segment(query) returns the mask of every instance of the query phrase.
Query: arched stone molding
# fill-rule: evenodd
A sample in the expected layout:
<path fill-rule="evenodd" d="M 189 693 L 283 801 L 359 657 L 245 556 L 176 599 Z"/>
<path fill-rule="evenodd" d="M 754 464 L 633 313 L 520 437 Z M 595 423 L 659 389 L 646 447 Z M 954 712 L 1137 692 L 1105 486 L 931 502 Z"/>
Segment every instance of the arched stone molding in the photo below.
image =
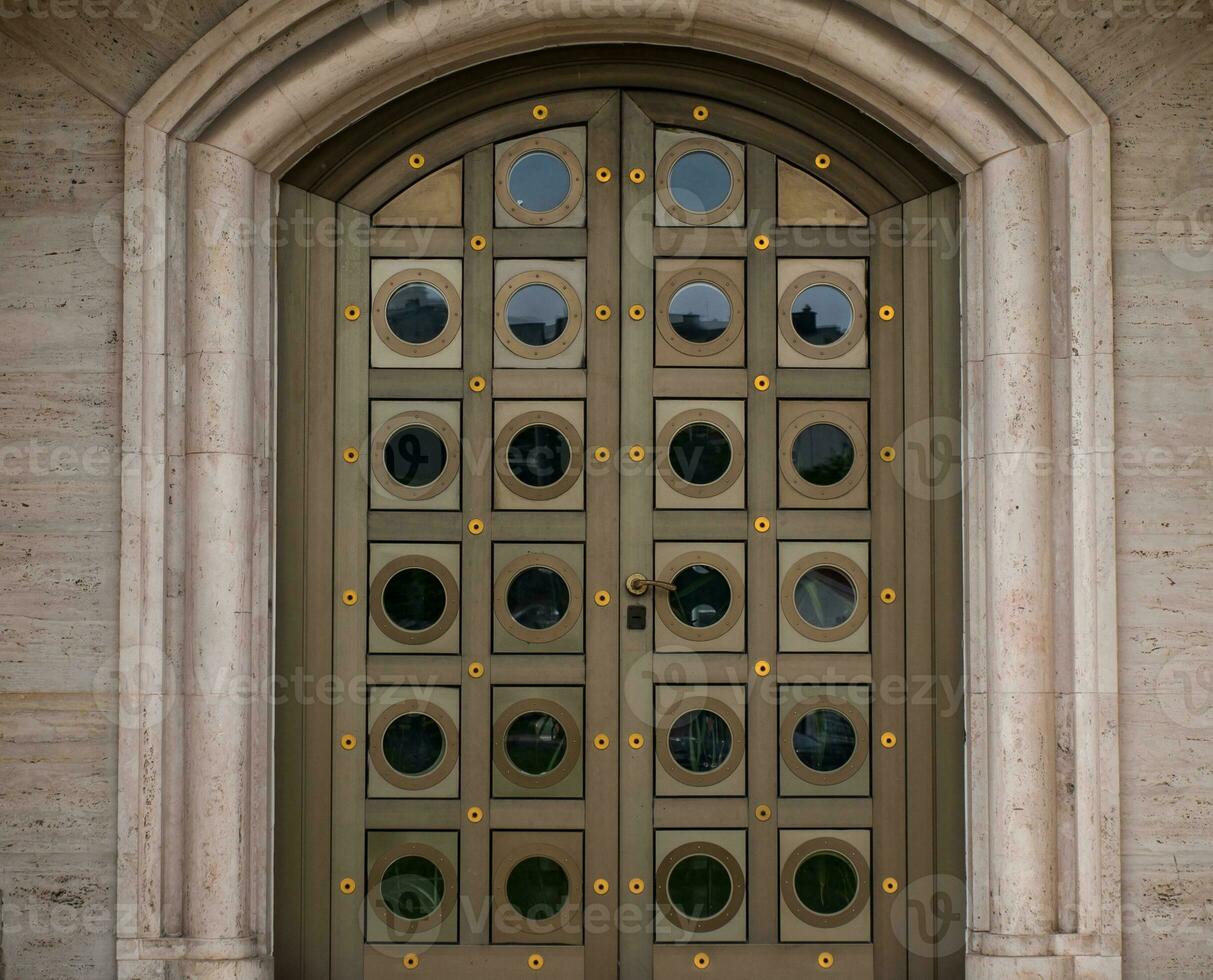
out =
<path fill-rule="evenodd" d="M 314 146 L 378 105 L 431 79 L 486 59 L 553 45 L 630 40 L 685 45 L 743 57 L 806 79 L 870 113 L 961 179 L 964 203 L 965 470 L 969 971 L 976 977 L 1111 977 L 1120 975 L 1120 865 L 1114 554 L 1109 138 L 1104 114 L 1041 48 L 985 0 L 707 0 L 691 5 L 573 0 L 444 0 L 384 6 L 365 0 L 250 0 L 204 37 L 153 86 L 128 119 L 124 337 L 124 433 L 118 961 L 122 978 L 267 976 L 270 951 L 270 706 L 254 692 L 272 672 L 273 255 L 263 229 L 274 216 L 275 180 Z"/>

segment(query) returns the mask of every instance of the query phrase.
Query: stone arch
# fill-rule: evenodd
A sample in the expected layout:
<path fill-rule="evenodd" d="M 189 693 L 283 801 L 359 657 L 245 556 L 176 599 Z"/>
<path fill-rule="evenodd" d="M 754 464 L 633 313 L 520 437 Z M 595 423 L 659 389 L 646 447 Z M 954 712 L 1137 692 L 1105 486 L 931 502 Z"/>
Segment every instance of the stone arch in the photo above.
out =
<path fill-rule="evenodd" d="M 250 232 L 273 222 L 276 180 L 323 140 L 424 82 L 490 58 L 563 43 L 648 41 L 734 55 L 798 76 L 855 105 L 916 146 L 961 181 L 964 205 L 965 496 L 969 907 L 969 967 L 975 976 L 1119 976 L 1120 874 L 1113 501 L 1109 139 L 1105 116 L 1056 62 L 985 0 L 705 0 L 692 6 L 619 2 L 609 12 L 592 0 L 450 0 L 372 5 L 356 0 L 250 0 L 205 36 L 155 83 L 128 119 L 124 302 L 123 516 L 119 805 L 118 956 L 121 977 L 252 977 L 269 973 L 270 705 L 248 694 L 270 676 L 272 661 L 273 264 L 270 239 Z"/>

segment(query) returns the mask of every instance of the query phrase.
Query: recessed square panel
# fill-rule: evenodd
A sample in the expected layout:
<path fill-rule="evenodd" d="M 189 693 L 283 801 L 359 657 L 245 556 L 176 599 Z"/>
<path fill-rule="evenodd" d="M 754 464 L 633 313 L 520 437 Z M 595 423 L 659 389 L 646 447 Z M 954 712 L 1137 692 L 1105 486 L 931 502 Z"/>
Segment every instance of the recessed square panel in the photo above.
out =
<path fill-rule="evenodd" d="M 458 943 L 459 856 L 458 833 L 451 831 L 373 831 L 366 834 L 366 879 L 365 924 L 367 941 L 371 942 L 427 945 Z"/>
<path fill-rule="evenodd" d="M 780 619 L 779 632 L 780 650 L 784 652 L 865 652 L 869 650 L 869 546 L 867 542 L 832 542 L 784 541 L 779 547 Z"/>
<path fill-rule="evenodd" d="M 779 724 L 780 796 L 834 796 L 865 797 L 870 795 L 870 710 L 871 688 L 865 685 L 796 685 L 779 687 Z"/>
<path fill-rule="evenodd" d="M 493 796 L 500 798 L 552 798 L 575 799 L 583 796 L 584 740 L 583 732 L 584 692 L 580 687 L 508 687 L 493 688 Z"/>
<path fill-rule="evenodd" d="M 454 654 L 459 653 L 460 591 L 460 548 L 458 544 L 420 543 L 374 543 L 370 544 L 368 604 L 368 648 L 370 653 L 409 653 Z"/>
<path fill-rule="evenodd" d="M 584 365 L 586 344 L 585 290 L 586 275 L 584 260 L 528 260 L 502 260 L 495 263 L 494 335 L 494 366 L 501 368 L 576 368 Z"/>
<path fill-rule="evenodd" d="M 457 259 L 374 259 L 371 263 L 371 366 L 383 368 L 456 368 L 462 364 L 462 261 Z"/>
<path fill-rule="evenodd" d="M 785 942 L 866 942 L 871 940 L 871 832 L 865 829 L 780 829 L 780 941 Z"/>
<path fill-rule="evenodd" d="M 687 130 L 657 129 L 656 134 L 656 195 L 655 222 L 657 226 L 715 226 L 742 227 L 745 223 L 745 149 L 742 144 Z"/>
<path fill-rule="evenodd" d="M 457 401 L 373 401 L 371 405 L 371 433 L 368 464 L 372 509 L 458 510 L 460 506 L 461 438 L 461 403 Z"/>
<path fill-rule="evenodd" d="M 779 367 L 866 367 L 868 359 L 867 321 L 867 263 L 862 259 L 782 259 L 778 261 L 777 283 L 778 361 Z"/>
<path fill-rule="evenodd" d="M 656 477 L 655 500 L 657 508 L 690 509 L 739 509 L 745 507 L 745 402 L 740 400 L 698 400 L 660 399 L 655 403 L 656 449 Z"/>
<path fill-rule="evenodd" d="M 742 652 L 745 648 L 745 545 L 741 542 L 658 542 L 655 546 L 655 578 L 672 586 L 656 588 L 654 600 L 656 618 L 654 634 L 657 652 L 708 651 Z"/>
<path fill-rule="evenodd" d="M 505 141 L 495 146 L 495 214 L 497 227 L 580 227 L 586 224 L 585 179 L 586 135 L 583 127 L 567 127 Z"/>
<path fill-rule="evenodd" d="M 660 830 L 656 832 L 654 898 L 656 905 L 655 939 L 660 943 L 720 942 L 744 942 L 747 937 L 746 901 L 747 877 L 746 830 Z"/>
<path fill-rule="evenodd" d="M 368 798 L 457 798 L 459 794 L 459 723 L 460 693 L 458 688 L 429 688 L 406 686 L 369 688 L 367 752 L 368 761 Z"/>
<path fill-rule="evenodd" d="M 579 401 L 541 401 L 520 400 L 494 402 L 494 507 L 499 510 L 581 510 L 584 506 L 584 404 Z"/>
<path fill-rule="evenodd" d="M 745 365 L 745 262 L 739 259 L 715 259 L 659 258 L 656 266 L 655 363 L 659 366 L 702 367 L 739 367 Z"/>
<path fill-rule="evenodd" d="M 660 685 L 655 687 L 655 718 L 656 796 L 744 796 L 746 791 L 745 749 L 746 745 L 746 688 L 742 686 L 716 685 Z"/>
<path fill-rule="evenodd" d="M 779 404 L 779 506 L 783 508 L 849 508 L 862 509 L 868 507 L 868 403 L 864 401 L 795 401 L 781 400 Z"/>
<path fill-rule="evenodd" d="M 493 624 L 493 654 L 524 653 L 580 653 L 584 648 L 584 545 L 577 543 L 530 544 L 500 541 L 494 545 Z"/>
<path fill-rule="evenodd" d="M 529 944 L 577 945 L 582 942 L 583 890 L 583 841 L 581 832 L 535 830 L 531 831 L 494 831 L 492 835 L 492 943 L 497 944 Z"/>

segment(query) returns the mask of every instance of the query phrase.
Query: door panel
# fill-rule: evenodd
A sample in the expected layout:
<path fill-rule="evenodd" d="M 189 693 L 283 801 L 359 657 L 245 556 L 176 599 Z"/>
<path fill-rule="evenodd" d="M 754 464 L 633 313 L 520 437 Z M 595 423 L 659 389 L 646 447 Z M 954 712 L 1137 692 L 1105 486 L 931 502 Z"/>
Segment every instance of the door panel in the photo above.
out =
<path fill-rule="evenodd" d="M 332 705 L 329 975 L 479 977 L 667 978 L 764 971 L 776 979 L 828 968 L 832 977 L 907 977 L 903 889 L 912 851 L 919 875 L 932 873 L 934 801 L 911 788 L 906 699 L 886 693 L 907 675 L 907 616 L 926 675 L 939 597 L 906 579 L 907 541 L 945 543 L 931 509 L 908 502 L 900 457 L 908 405 L 918 419 L 931 402 L 933 311 L 949 312 L 937 265 L 907 251 L 898 224 L 915 209 L 897 205 L 863 168 L 772 119 L 676 93 L 590 90 L 499 106 L 434 133 L 358 187 L 384 206 L 373 216 L 342 207 L 331 303 L 333 342 L 332 664 L 336 678 L 364 694 Z M 930 753 L 935 734 L 919 723 L 917 743 Z M 855 216 L 881 202 L 860 235 Z M 415 218 L 459 227 L 409 228 Z M 908 329 L 927 351 L 902 346 Z"/>

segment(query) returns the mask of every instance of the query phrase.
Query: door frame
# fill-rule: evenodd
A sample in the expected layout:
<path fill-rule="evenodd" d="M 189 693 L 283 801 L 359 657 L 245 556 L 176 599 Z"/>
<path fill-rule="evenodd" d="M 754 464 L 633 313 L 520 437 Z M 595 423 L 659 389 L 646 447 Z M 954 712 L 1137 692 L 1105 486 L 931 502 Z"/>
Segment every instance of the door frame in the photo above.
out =
<path fill-rule="evenodd" d="M 1120 928 L 1110 285 L 1107 120 L 1071 78 L 986 3 L 972 3 L 909 40 L 906 25 L 924 22 L 917 0 L 896 0 L 886 20 L 840 7 L 806 44 L 824 54 L 806 70 L 797 24 L 782 20 L 777 43 L 725 3 L 702 12 L 728 24 L 728 42 L 697 36 L 699 46 L 727 48 L 825 83 L 920 143 L 964 180 L 966 535 L 970 917 L 969 968 L 980 976 L 1016 965 L 1054 976 L 1074 967 L 1109 976 L 1119 969 Z M 266 241 L 213 233 L 216 226 L 268 227 L 274 215 L 274 183 L 291 159 L 383 97 L 382 90 L 359 92 L 358 65 L 383 60 L 400 66 L 397 91 L 410 89 L 443 58 L 374 30 L 316 50 L 319 62 L 287 57 L 298 45 L 268 49 L 275 33 L 240 19 L 217 29 L 137 105 L 128 125 L 124 369 L 124 459 L 119 764 L 119 959 L 124 977 L 168 961 L 189 961 L 197 977 L 214 968 L 256 976 L 269 956 L 270 713 L 264 701 L 229 690 L 267 682 L 270 660 L 273 527 L 269 462 L 273 456 L 272 250 Z M 303 132 L 290 100 L 238 97 L 264 78 L 277 92 L 320 70 L 327 94 L 351 93 L 337 114 Z M 590 16 L 598 37 L 635 40 L 635 32 L 600 18 L 587 3 L 542 26 L 544 44 L 575 41 Z M 460 25 L 500 52 L 535 44 L 485 18 Z M 1061 732 L 1024 763 L 1011 734 L 1025 725 Z M 190 696 L 221 675 L 222 711 Z M 675 44 L 687 39 L 656 20 L 646 32 Z M 467 55 L 452 45 L 449 67 Z M 1046 426 L 1053 400 L 1065 406 Z M 265 52 L 256 72 L 240 73 Z M 1024 427 L 1024 405 L 1038 423 Z"/>

